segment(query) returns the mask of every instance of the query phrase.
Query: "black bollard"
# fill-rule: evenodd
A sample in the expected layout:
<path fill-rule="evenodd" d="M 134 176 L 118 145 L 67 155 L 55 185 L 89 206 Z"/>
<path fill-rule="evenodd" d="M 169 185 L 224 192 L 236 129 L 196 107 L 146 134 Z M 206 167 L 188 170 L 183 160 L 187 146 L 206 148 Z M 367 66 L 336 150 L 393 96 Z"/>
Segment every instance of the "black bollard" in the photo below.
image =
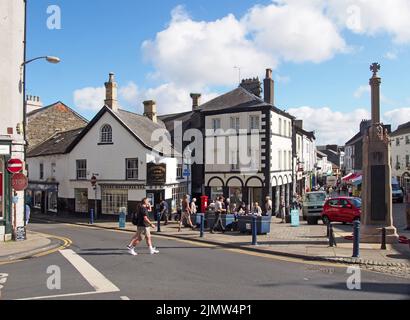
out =
<path fill-rule="evenodd" d="M 354 223 L 354 230 L 353 249 L 353 255 L 352 257 L 356 258 L 360 257 L 360 222 L 359 220 L 355 220 Z"/>
<path fill-rule="evenodd" d="M 382 228 L 382 233 L 381 246 L 381 250 L 385 250 L 387 249 L 386 244 L 386 228 Z"/>
<path fill-rule="evenodd" d="M 92 225 L 94 222 L 94 209 L 91 209 L 90 212 L 90 224 Z"/>
<path fill-rule="evenodd" d="M 157 232 L 161 232 L 161 214 L 159 211 L 157 214 Z"/>
<path fill-rule="evenodd" d="M 203 238 L 204 236 L 204 215 L 202 212 L 200 215 L 200 237 Z"/>
<path fill-rule="evenodd" d="M 333 226 L 329 221 L 329 246 L 332 247 L 336 246 L 336 242 L 334 236 Z"/>
<path fill-rule="evenodd" d="M 257 245 L 257 217 L 253 215 L 252 218 L 252 245 Z"/>

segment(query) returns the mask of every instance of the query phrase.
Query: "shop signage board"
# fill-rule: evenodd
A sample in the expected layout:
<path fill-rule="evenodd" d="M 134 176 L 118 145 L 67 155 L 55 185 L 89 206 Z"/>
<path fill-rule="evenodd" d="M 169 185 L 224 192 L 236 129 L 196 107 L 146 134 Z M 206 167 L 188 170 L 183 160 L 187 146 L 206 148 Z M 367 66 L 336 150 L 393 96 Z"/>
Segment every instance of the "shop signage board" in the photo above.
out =
<path fill-rule="evenodd" d="M 147 163 L 147 185 L 153 186 L 156 185 L 164 185 L 166 182 L 166 164 L 157 164 L 150 162 L 152 163 Z"/>

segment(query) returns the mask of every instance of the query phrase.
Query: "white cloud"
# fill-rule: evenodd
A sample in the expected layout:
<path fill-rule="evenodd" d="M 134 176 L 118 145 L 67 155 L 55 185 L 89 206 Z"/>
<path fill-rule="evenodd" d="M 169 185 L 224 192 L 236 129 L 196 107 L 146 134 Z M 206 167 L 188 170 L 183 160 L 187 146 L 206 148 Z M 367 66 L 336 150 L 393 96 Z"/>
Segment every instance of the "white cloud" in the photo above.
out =
<path fill-rule="evenodd" d="M 343 145 L 359 131 L 360 122 L 364 119 L 371 119 L 370 111 L 360 108 L 348 113 L 333 111 L 329 107 L 316 108 L 305 106 L 304 107 L 292 108 L 288 110 L 289 113 L 304 121 L 304 128 L 307 130 L 316 132 L 317 144 L 336 144 Z M 382 121 L 383 123 L 392 125 L 392 130 L 396 129 L 398 125 L 402 124 L 410 120 L 410 108 L 398 108 L 382 113 Z"/>
<path fill-rule="evenodd" d="M 167 28 L 157 34 L 154 40 L 145 41 L 142 46 L 143 53 L 147 60 L 151 62 L 156 69 L 155 74 L 167 82 L 172 82 L 182 86 L 199 87 L 206 85 L 231 85 L 237 82 L 237 72 L 234 68 L 235 65 L 241 67 L 243 77 L 252 76 L 256 70 L 262 72 L 267 66 L 276 67 L 276 62 L 273 56 L 255 47 L 253 42 L 247 39 L 247 33 L 242 23 L 231 14 L 227 16 L 212 22 L 194 21 L 181 13 L 180 8 L 176 18 L 174 9 L 171 22 Z"/>
<path fill-rule="evenodd" d="M 187 88 L 180 87 L 172 83 L 167 83 L 151 88 L 139 88 L 133 81 L 124 86 L 119 86 L 118 91 L 118 96 L 121 108 L 127 109 L 142 114 L 143 112 L 143 101 L 148 100 L 156 100 L 159 115 L 160 114 L 167 114 L 190 110 L 192 103 L 190 96 L 191 91 Z M 105 87 L 86 87 L 88 88 L 79 89 L 74 92 L 74 104 L 80 109 L 88 111 L 98 111 L 104 105 L 105 91 Z M 205 87 L 199 92 L 203 92 L 201 102 L 204 103 L 216 97 L 218 93 L 209 92 Z"/>
<path fill-rule="evenodd" d="M 355 33 L 373 36 L 381 34 L 387 34 L 393 36 L 393 42 L 399 44 L 410 43 L 410 1 L 406 0 L 391 0 L 387 1 L 383 0 L 321 0 L 323 4 L 327 9 L 329 16 L 336 21 L 341 28 L 346 28 Z"/>
<path fill-rule="evenodd" d="M 407 122 L 410 121 L 410 107 L 408 108 L 398 108 L 390 110 L 391 111 L 384 112 L 383 117 L 383 119 L 384 123 L 393 125 L 392 126 L 392 130 L 395 130 L 398 126 L 399 125 Z"/>
<path fill-rule="evenodd" d="M 354 97 L 358 99 L 362 97 L 365 94 L 369 94 L 371 90 L 369 85 L 362 85 L 357 88 L 357 90 L 353 93 Z"/>
<path fill-rule="evenodd" d="M 262 73 L 267 66 L 275 69 L 281 60 L 296 62 L 319 62 L 330 59 L 336 54 L 348 50 L 345 42 L 330 19 L 326 17 L 321 8 L 305 6 L 295 2 L 289 4 L 283 3 L 264 6 L 253 6 L 240 20 L 231 14 L 214 21 L 195 21 L 186 13 L 183 7 L 179 6 L 172 11 L 170 24 L 163 30 L 157 33 L 155 39 L 145 41 L 142 45 L 142 50 L 147 61 L 151 62 L 156 70 L 152 74 L 158 79 L 184 86 L 205 86 L 232 85 L 237 83 L 237 73 L 233 66 L 240 66 L 243 78 L 254 76 L 255 72 Z"/>
<path fill-rule="evenodd" d="M 105 87 L 86 87 L 86 88 L 75 90 L 73 95 L 74 97 L 74 103 L 79 109 L 96 111 L 100 109 L 104 105 L 105 93 Z"/>
<path fill-rule="evenodd" d="M 262 50 L 265 50 L 279 59 L 286 61 L 299 62 L 321 62 L 330 59 L 336 54 L 347 50 L 346 43 L 333 23 L 324 13 L 320 7 L 300 1 L 284 1 L 280 5 L 273 3 L 267 6 L 253 6 L 242 20 L 254 40 L 255 45 Z"/>
<path fill-rule="evenodd" d="M 288 109 L 289 113 L 304 121 L 304 126 L 307 130 L 316 132 L 317 144 L 338 144 L 342 145 L 357 133 L 361 120 L 370 118 L 370 115 L 368 111 L 364 109 L 357 109 L 353 112 L 345 113 L 334 111 L 327 107 L 318 108 L 314 108 L 307 106 Z"/>
<path fill-rule="evenodd" d="M 393 51 L 389 51 L 385 53 L 384 57 L 387 59 L 392 60 L 396 60 L 398 57 L 397 52 Z"/>
<path fill-rule="evenodd" d="M 134 108 L 134 112 L 143 113 L 143 101 L 148 100 L 155 100 L 157 104 L 157 109 L 159 114 L 167 114 L 190 110 L 192 105 L 192 101 L 190 97 L 190 91 L 185 88 L 177 86 L 172 83 L 167 83 L 151 88 L 139 88 L 135 83 L 131 82 L 125 87 L 120 89 L 120 98 L 124 103 L 129 105 Z M 209 93 L 211 94 L 204 94 L 202 100 L 204 102 L 216 96 L 216 94 Z"/>

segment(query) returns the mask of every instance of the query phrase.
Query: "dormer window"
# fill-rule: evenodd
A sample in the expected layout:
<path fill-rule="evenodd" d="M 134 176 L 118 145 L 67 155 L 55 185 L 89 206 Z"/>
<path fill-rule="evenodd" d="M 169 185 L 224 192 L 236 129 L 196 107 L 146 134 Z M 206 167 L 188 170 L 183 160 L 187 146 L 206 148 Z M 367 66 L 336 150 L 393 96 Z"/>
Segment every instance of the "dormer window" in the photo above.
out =
<path fill-rule="evenodd" d="M 100 137 L 100 143 L 107 144 L 111 144 L 112 142 L 112 128 L 110 125 L 106 124 L 101 128 Z"/>

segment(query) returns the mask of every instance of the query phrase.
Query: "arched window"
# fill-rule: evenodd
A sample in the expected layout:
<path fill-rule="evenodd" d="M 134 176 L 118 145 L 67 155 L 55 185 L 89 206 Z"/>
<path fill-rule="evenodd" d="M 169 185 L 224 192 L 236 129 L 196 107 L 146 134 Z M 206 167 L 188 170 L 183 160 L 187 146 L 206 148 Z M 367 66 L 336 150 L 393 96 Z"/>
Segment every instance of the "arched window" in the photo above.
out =
<path fill-rule="evenodd" d="M 110 125 L 106 124 L 101 129 L 100 142 L 103 143 L 112 143 L 112 128 Z"/>

